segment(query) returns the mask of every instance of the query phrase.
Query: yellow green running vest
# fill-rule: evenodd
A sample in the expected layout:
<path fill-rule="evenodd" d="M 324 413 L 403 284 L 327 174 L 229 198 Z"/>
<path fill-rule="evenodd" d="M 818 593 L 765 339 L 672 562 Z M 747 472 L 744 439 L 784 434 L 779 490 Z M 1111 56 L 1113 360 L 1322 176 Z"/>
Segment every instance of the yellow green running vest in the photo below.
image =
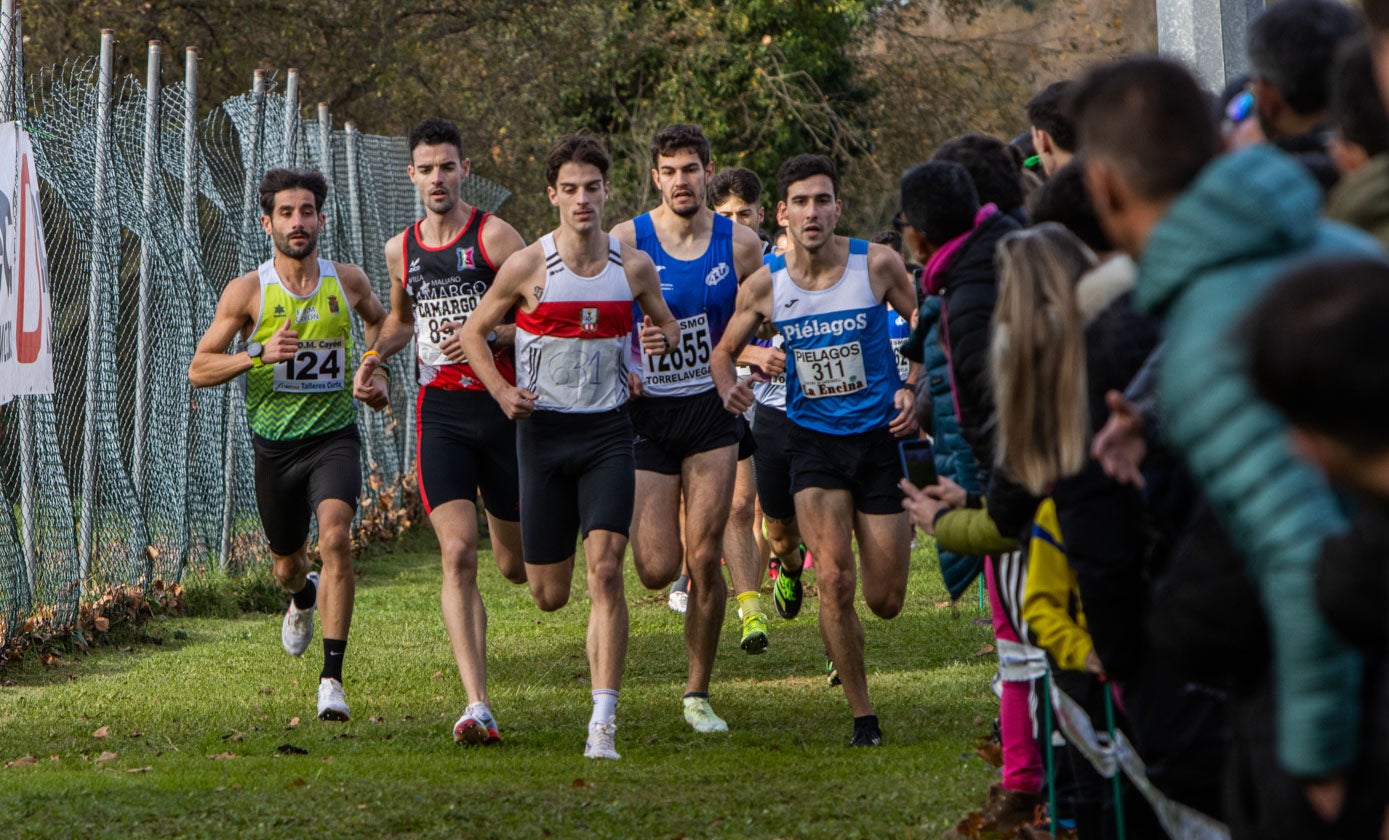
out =
<path fill-rule="evenodd" d="M 284 287 L 271 259 L 259 266 L 260 296 L 260 316 L 249 340 L 265 344 L 289 318 L 298 334 L 299 350 L 294 359 L 271 365 L 257 363 L 246 375 L 246 404 L 248 420 L 254 433 L 267 440 L 295 439 L 337 431 L 356 422 L 356 407 L 351 392 L 353 365 L 350 308 L 331 261 L 318 259 L 320 282 L 312 294 L 297 297 Z"/>

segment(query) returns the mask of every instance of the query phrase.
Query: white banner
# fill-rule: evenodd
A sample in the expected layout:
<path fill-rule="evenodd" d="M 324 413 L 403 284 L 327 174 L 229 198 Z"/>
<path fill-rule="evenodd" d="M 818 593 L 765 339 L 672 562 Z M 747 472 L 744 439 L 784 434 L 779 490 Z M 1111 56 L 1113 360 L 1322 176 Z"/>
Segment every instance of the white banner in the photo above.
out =
<path fill-rule="evenodd" d="M 40 210 L 38 178 L 30 139 L 16 122 L 0 124 L 0 405 L 7 403 L 16 395 L 53 393 L 51 310 L 47 258 Z"/>

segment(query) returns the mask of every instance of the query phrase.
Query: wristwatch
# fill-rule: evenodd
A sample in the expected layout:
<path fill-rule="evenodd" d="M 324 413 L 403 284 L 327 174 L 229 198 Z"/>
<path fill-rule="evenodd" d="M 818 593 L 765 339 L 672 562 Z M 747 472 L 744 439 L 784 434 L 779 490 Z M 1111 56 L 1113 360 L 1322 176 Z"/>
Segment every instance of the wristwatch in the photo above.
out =
<path fill-rule="evenodd" d="M 262 363 L 260 358 L 263 351 L 263 345 L 255 341 L 250 341 L 245 346 L 245 353 L 252 359 L 254 364 L 258 365 Z"/>

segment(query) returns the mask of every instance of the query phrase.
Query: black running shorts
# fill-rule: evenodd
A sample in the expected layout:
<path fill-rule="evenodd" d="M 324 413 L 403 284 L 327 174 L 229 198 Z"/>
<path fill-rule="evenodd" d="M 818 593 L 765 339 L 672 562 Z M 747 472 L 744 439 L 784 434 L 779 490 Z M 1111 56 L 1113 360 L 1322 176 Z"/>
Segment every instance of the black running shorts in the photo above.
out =
<path fill-rule="evenodd" d="M 475 504 L 480 489 L 488 513 L 500 520 L 518 521 L 520 512 L 515 427 L 488 392 L 422 387 L 419 391 L 416 414 L 419 486 L 426 513 L 450 501 L 465 500 Z"/>
<path fill-rule="evenodd" d="M 902 513 L 902 493 L 898 485 L 901 470 L 896 438 L 885 428 L 851 435 L 832 435 L 808 429 L 791 422 L 786 447 L 791 467 L 791 489 L 793 494 L 807 488 L 848 490 L 852 493 L 855 509 L 861 513 L 879 515 Z"/>
<path fill-rule="evenodd" d="M 751 428 L 751 422 L 745 414 L 739 416 L 741 438 L 739 444 L 737 460 L 741 462 L 754 456 L 757 446 Z"/>
<path fill-rule="evenodd" d="M 625 408 L 591 414 L 539 411 L 516 423 L 516 446 L 520 459 L 520 489 L 522 549 L 526 564 L 542 565 L 560 563 L 575 553 L 576 536 L 587 537 L 592 530 L 604 530 L 628 536 L 633 513 L 635 482 L 632 424 Z"/>
<path fill-rule="evenodd" d="M 330 499 L 342 500 L 354 509 L 358 507 L 361 489 L 360 440 L 357 428 L 354 424 L 332 432 L 289 440 L 271 440 L 252 434 L 255 487 L 258 507 L 271 551 L 280 556 L 291 555 L 305 546 L 312 517 L 321 502 Z"/>
<path fill-rule="evenodd" d="M 698 394 L 674 397 L 641 397 L 631 402 L 630 409 L 634 432 L 636 468 L 667 475 L 679 475 L 685 457 L 739 443 L 742 438 L 744 418 L 727 412 L 715 388 Z"/>
<path fill-rule="evenodd" d="M 791 489 L 791 467 L 787 452 L 787 439 L 792 426 L 784 410 L 758 404 L 751 430 L 756 440 L 756 450 L 753 455 L 755 477 L 758 499 L 764 516 L 784 522 L 795 518 L 795 510 Z"/>

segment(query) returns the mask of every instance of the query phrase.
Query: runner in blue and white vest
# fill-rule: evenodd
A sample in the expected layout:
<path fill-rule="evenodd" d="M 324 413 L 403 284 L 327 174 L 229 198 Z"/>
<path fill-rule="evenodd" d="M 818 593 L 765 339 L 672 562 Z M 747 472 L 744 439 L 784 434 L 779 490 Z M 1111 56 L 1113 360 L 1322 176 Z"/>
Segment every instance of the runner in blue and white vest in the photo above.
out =
<path fill-rule="evenodd" d="M 683 702 L 685 720 L 698 732 L 725 732 L 728 725 L 713 712 L 708 697 L 710 676 L 727 601 L 721 562 L 723 537 L 730 508 L 742 421 L 725 413 L 708 369 L 713 352 L 735 307 L 738 282 L 761 267 L 761 242 L 754 232 L 715 214 L 706 205 L 707 179 L 713 174 L 709 144 L 698 125 L 674 125 L 657 132 L 652 141 L 652 178 L 662 197 L 658 208 L 613 228 L 616 238 L 647 253 L 659 272 L 663 297 L 680 324 L 680 339 L 670 353 L 651 356 L 632 344 L 633 386 L 643 394 L 631 404 L 636 464 L 636 500 L 631 536 L 635 566 L 645 587 L 662 589 L 676 579 L 684 560 L 692 582 L 685 620 L 689 667 Z M 745 639 L 745 644 L 766 646 L 764 615 L 760 639 Z M 634 311 L 637 328 L 644 323 L 646 316 L 638 307 Z M 761 613 L 759 605 L 744 606 L 746 616 Z M 680 532 L 682 495 L 685 507 L 684 536 Z"/>
<path fill-rule="evenodd" d="M 737 309 L 714 355 L 712 374 L 728 412 L 743 412 L 754 399 L 750 382 L 737 380 L 733 360 L 763 320 L 771 320 L 783 337 L 787 360 L 788 453 L 791 466 L 791 489 L 805 545 L 815 557 L 820 588 L 820 627 L 828 652 L 837 667 L 854 719 L 853 747 L 880 744 L 881 730 L 868 697 L 861 626 L 854 609 L 856 573 L 852 537 L 858 535 L 864 599 L 875 614 L 890 619 L 902 609 L 907 581 L 910 529 L 901 508 L 897 439 L 916 432 L 912 391 L 899 375 L 888 333 L 886 302 L 907 319 L 915 306 L 915 294 L 900 255 L 886 247 L 833 234 L 841 212 L 836 165 L 828 157 L 803 154 L 786 161 L 778 172 L 778 220 L 789 229 L 790 248 L 748 279 L 739 291 Z"/>

